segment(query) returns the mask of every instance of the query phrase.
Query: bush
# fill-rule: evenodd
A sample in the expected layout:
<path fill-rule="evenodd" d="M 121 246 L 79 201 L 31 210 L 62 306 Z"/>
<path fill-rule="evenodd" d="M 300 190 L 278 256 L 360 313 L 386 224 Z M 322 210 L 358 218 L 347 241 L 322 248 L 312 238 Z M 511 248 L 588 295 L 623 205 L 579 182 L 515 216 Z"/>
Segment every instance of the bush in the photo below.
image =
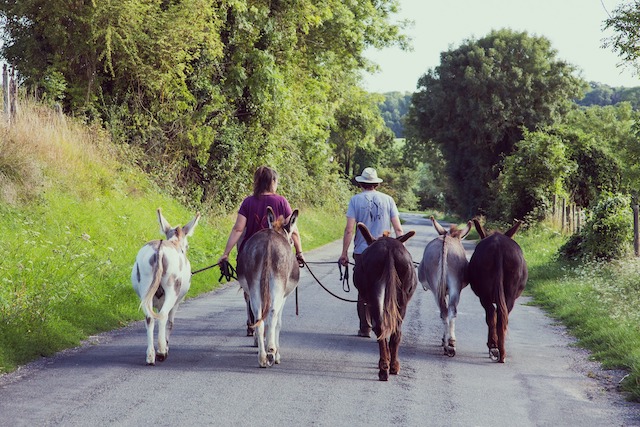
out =
<path fill-rule="evenodd" d="M 630 199 L 624 195 L 605 192 L 600 195 L 595 206 L 589 214 L 585 226 L 559 249 L 560 256 L 569 260 L 607 260 L 620 259 L 629 255 L 631 251 L 632 233 L 632 219 L 630 205 Z"/>

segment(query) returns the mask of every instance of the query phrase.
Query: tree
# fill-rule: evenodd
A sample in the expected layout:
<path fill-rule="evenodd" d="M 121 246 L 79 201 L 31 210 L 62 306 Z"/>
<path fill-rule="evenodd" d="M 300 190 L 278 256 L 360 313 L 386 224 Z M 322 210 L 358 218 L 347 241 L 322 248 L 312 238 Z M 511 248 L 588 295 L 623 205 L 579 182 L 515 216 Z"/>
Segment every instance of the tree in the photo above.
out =
<path fill-rule="evenodd" d="M 576 163 L 570 160 L 567 155 L 567 148 L 559 136 L 542 131 L 530 132 L 525 130 L 524 139 L 516 144 L 515 151 L 504 159 L 504 167 L 499 178 L 491 187 L 497 199 L 492 217 L 509 222 L 514 218 L 524 219 L 526 217 L 538 221 L 544 219 L 551 210 L 553 195 L 562 195 L 564 181 L 572 171 L 576 169 Z"/>
<path fill-rule="evenodd" d="M 464 217 L 490 210 L 494 197 L 488 185 L 497 178 L 502 168 L 502 159 L 513 152 L 515 144 L 522 139 L 524 129 L 532 131 L 539 127 L 550 125 L 567 111 L 571 99 L 579 98 L 586 83 L 574 76 L 575 67 L 556 58 L 556 53 L 547 38 L 530 36 L 526 33 L 502 29 L 478 40 L 467 40 L 458 48 L 442 53 L 440 65 L 424 74 L 418 82 L 418 90 L 413 96 L 408 121 L 420 143 L 437 145 L 446 163 L 446 171 L 455 192 L 454 209 Z"/>
<path fill-rule="evenodd" d="M 636 73 L 640 72 L 640 51 L 638 48 L 638 41 L 640 37 L 640 1 L 636 0 L 635 1 L 619 5 L 605 22 L 605 29 L 611 29 L 616 33 L 605 41 L 604 46 L 612 48 L 622 59 L 623 63 L 635 69 Z"/>
<path fill-rule="evenodd" d="M 637 110 L 640 109 L 640 87 L 626 88 L 625 87 L 613 88 L 607 85 L 594 82 L 589 83 L 590 89 L 582 99 L 576 101 L 577 104 L 581 106 L 601 106 L 614 105 L 623 102 L 629 102 L 633 108 Z"/>
<path fill-rule="evenodd" d="M 392 92 L 384 93 L 384 100 L 380 105 L 380 110 L 385 123 L 394 133 L 396 138 L 404 138 L 404 119 L 408 112 L 411 101 L 411 93 Z"/>
<path fill-rule="evenodd" d="M 594 82 L 590 82 L 589 85 L 590 88 L 582 99 L 576 101 L 577 104 L 583 106 L 599 105 L 600 106 L 611 105 L 615 103 L 615 92 L 613 88 L 605 84 L 601 84 Z"/>
<path fill-rule="evenodd" d="M 640 184 L 640 171 L 636 124 L 640 117 L 640 113 L 632 109 L 629 103 L 623 102 L 613 106 L 581 108 L 573 111 L 566 116 L 563 124 L 557 126 L 555 132 L 562 137 L 568 148 L 568 157 L 579 166 L 566 180 L 566 187 L 575 203 L 583 207 L 590 207 L 602 191 L 621 192 L 628 194 Z"/>
<path fill-rule="evenodd" d="M 370 94 L 360 88 L 354 87 L 345 98 L 335 113 L 335 121 L 332 127 L 330 142 L 338 162 L 343 168 L 344 177 L 350 177 L 360 173 L 365 163 L 369 166 L 377 166 L 381 151 L 393 141 L 393 135 L 384 124 L 377 106 L 381 99 L 381 95 Z"/>
<path fill-rule="evenodd" d="M 359 83 L 360 71 L 376 69 L 363 55 L 368 47 L 407 46 L 407 38 L 400 33 L 405 24 L 389 22 L 398 9 L 398 0 L 373 0 L 349 2 L 338 0 L 223 0 L 215 2 L 200 0 L 47 1 L 37 0 L 0 0 L 0 22 L 3 32 L 2 56 L 16 66 L 30 88 L 41 94 L 45 88 L 63 102 L 66 112 L 104 122 L 116 140 L 132 145 L 142 154 L 139 162 L 162 181 L 179 185 L 176 194 L 189 194 L 189 201 L 233 209 L 248 190 L 255 167 L 266 162 L 278 169 L 282 177 L 281 190 L 294 200 L 316 202 L 319 182 L 331 189 L 338 178 L 330 159 L 334 153 L 328 141 L 330 130 L 349 132 L 339 128 L 333 114 Z"/>

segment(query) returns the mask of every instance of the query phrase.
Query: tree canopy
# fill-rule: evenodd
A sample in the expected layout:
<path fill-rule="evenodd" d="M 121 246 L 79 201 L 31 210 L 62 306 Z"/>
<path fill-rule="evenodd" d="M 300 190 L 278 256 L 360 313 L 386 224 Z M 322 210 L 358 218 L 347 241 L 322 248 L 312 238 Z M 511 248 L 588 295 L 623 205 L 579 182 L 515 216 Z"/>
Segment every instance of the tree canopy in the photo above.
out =
<path fill-rule="evenodd" d="M 392 92 L 384 93 L 384 100 L 380 105 L 380 110 L 383 118 L 386 124 L 394 133 L 396 138 L 405 138 L 404 125 L 404 119 L 408 112 L 411 101 L 412 93 Z"/>
<path fill-rule="evenodd" d="M 413 129 L 412 134 L 421 144 L 434 145 L 442 154 L 446 167 L 447 176 L 454 190 L 455 199 L 449 201 L 456 211 L 464 216 L 488 211 L 495 197 L 491 193 L 489 184 L 497 178 L 501 170 L 503 157 L 513 152 L 515 144 L 522 139 L 524 130 L 534 131 L 538 127 L 551 124 L 569 109 L 571 99 L 580 98 L 586 83 L 574 75 L 575 67 L 559 59 L 549 40 L 544 37 L 531 36 L 526 33 L 505 29 L 494 31 L 479 40 L 468 39 L 459 47 L 442 53 L 440 65 L 424 74 L 418 82 L 418 90 L 413 96 L 408 122 Z"/>
<path fill-rule="evenodd" d="M 605 42 L 605 47 L 611 47 L 622 59 L 621 66 L 628 66 L 635 70 L 636 73 L 640 73 L 640 49 L 638 49 L 638 42 L 640 39 L 640 1 L 635 0 L 630 2 L 625 2 L 619 5 L 605 22 L 605 29 L 610 29 L 614 31 L 614 35 L 608 38 Z"/>
<path fill-rule="evenodd" d="M 576 100 L 576 104 L 583 106 L 590 106 L 594 105 L 601 106 L 614 105 L 621 102 L 629 102 L 634 109 L 640 110 L 640 87 L 633 87 L 629 88 L 625 87 L 619 87 L 615 88 L 608 85 L 595 82 L 590 82 L 589 84 L 590 88 L 582 99 Z"/>
<path fill-rule="evenodd" d="M 363 56 L 367 47 L 406 46 L 408 41 L 401 33 L 404 23 L 391 23 L 390 17 L 397 12 L 398 0 L 345 2 L 337 0 L 224 0 L 217 2 L 202 0 L 139 0 L 74 2 L 50 0 L 44 8 L 42 0 L 0 0 L 0 20 L 5 40 L 0 54 L 17 68 L 27 87 L 45 99 L 60 102 L 68 113 L 104 122 L 116 140 L 133 145 L 142 155 L 139 162 L 159 177 L 177 183 L 198 202 L 234 208 L 244 192 L 249 192 L 254 168 L 266 162 L 280 170 L 283 192 L 297 200 L 316 201 L 319 182 L 330 186 L 336 175 L 329 138 L 337 123 L 334 116 L 358 82 L 361 71 L 376 68 Z"/>

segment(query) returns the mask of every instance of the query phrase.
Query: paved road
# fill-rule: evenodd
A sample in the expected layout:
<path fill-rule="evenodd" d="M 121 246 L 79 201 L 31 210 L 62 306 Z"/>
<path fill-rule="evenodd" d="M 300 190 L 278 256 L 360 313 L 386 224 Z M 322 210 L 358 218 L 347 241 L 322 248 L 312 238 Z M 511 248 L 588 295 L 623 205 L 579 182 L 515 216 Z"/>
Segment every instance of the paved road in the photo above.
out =
<path fill-rule="evenodd" d="M 457 325 L 457 353 L 454 358 L 444 357 L 440 346 L 441 324 L 432 294 L 419 287 L 410 303 L 404 327 L 400 374 L 383 383 L 377 380 L 377 345 L 374 339 L 356 337 L 357 319 L 355 304 L 337 300 L 321 289 L 306 271 L 299 286 L 299 316 L 295 315 L 295 299 L 291 296 L 285 308 L 281 338 L 282 364 L 266 369 L 259 368 L 252 338 L 244 337 L 245 307 L 236 282 L 183 304 L 178 313 L 168 360 L 153 367 L 145 366 L 145 330 L 142 322 L 92 339 L 90 344 L 29 365 L 14 373 L 0 377 L 0 426 L 82 426 L 97 425 L 138 426 L 145 425 L 168 426 L 369 426 L 640 426 L 640 405 L 628 403 L 598 379 L 598 366 L 588 361 L 586 353 L 575 348 L 563 329 L 521 297 L 510 317 L 506 364 L 493 363 L 487 355 L 484 313 L 470 287 L 463 290 Z M 418 262 L 425 244 L 435 236 L 429 221 L 414 215 L 405 215 L 405 230 L 414 229 L 418 232 L 406 245 Z M 355 290 L 344 294 L 336 265 L 312 265 L 312 270 L 326 286 L 348 299 L 356 298 Z M 339 241 L 307 253 L 307 261 L 335 261 L 340 253 Z"/>

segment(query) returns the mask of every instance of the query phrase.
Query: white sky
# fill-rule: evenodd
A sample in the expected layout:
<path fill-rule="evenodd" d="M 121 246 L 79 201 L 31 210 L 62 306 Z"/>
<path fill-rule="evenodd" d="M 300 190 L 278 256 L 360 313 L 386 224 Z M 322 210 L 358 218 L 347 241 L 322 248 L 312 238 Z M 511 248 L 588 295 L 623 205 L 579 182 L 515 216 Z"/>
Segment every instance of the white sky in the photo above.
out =
<path fill-rule="evenodd" d="M 579 67 L 583 79 L 614 86 L 640 87 L 640 76 L 634 75 L 630 67 L 619 66 L 621 59 L 609 48 L 602 48 L 603 39 L 612 35 L 611 31 L 603 32 L 604 19 L 621 4 L 630 2 L 619 0 L 400 0 L 400 12 L 393 20 L 411 19 L 415 24 L 404 31 L 412 40 L 413 52 L 404 52 L 397 48 L 367 51 L 366 56 L 381 67 L 381 71 L 373 75 L 368 73 L 363 76 L 365 90 L 381 93 L 395 91 L 414 92 L 418 80 L 427 70 L 440 65 L 440 53 L 458 47 L 467 39 L 472 37 L 476 40 L 485 36 L 493 29 L 509 28 L 516 31 L 527 31 L 529 35 L 544 36 L 550 40 L 552 48 L 558 51 L 557 57 Z"/>

